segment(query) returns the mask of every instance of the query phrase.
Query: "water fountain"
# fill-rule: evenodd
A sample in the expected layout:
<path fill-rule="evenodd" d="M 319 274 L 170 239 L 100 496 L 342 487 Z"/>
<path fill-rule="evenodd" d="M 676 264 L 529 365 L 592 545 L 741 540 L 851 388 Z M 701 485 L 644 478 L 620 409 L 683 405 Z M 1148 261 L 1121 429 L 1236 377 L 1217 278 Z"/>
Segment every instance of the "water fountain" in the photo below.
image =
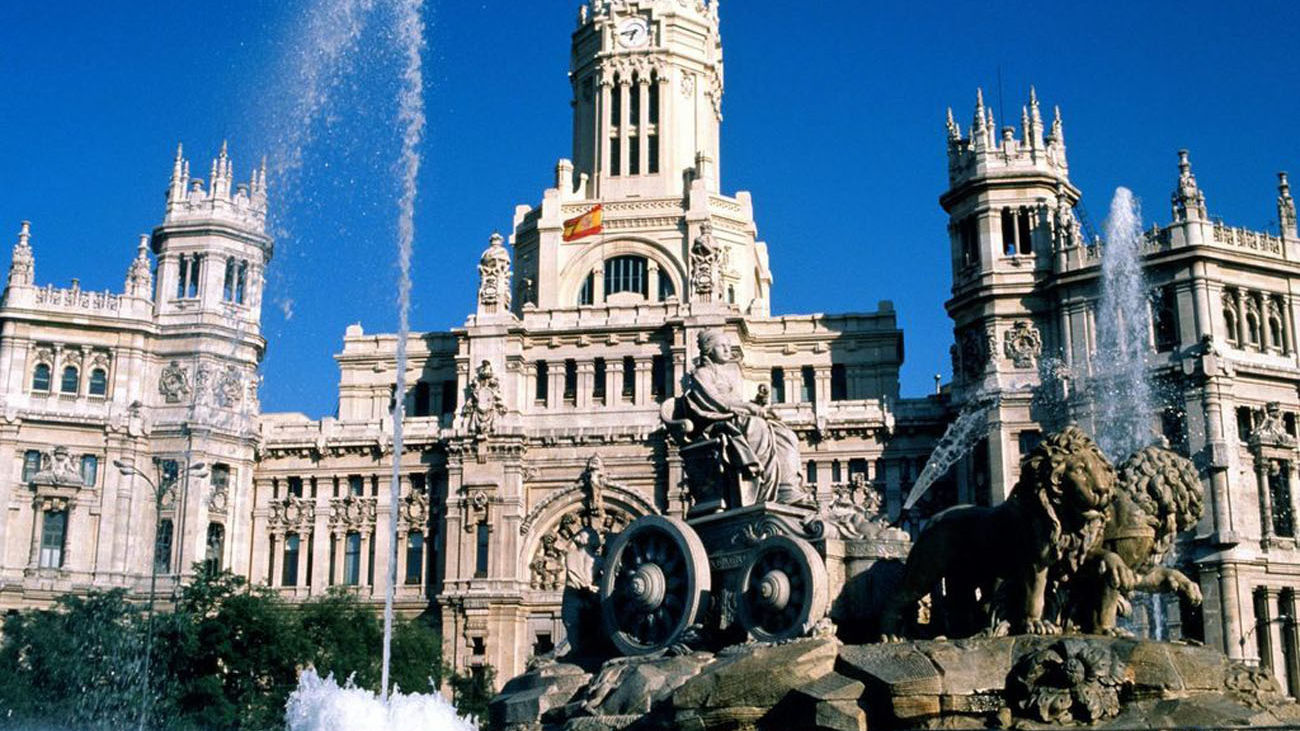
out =
<path fill-rule="evenodd" d="M 1106 242 L 1101 258 L 1100 298 L 1095 312 L 1096 350 L 1093 360 L 1094 371 L 1090 393 L 1097 439 L 1104 452 L 1116 463 L 1153 441 L 1152 419 L 1155 412 L 1154 397 L 1147 373 L 1146 355 L 1150 348 L 1148 305 L 1149 288 L 1142 267 L 1142 230 L 1140 206 L 1130 190 L 1120 186 L 1114 195 L 1106 225 Z"/>

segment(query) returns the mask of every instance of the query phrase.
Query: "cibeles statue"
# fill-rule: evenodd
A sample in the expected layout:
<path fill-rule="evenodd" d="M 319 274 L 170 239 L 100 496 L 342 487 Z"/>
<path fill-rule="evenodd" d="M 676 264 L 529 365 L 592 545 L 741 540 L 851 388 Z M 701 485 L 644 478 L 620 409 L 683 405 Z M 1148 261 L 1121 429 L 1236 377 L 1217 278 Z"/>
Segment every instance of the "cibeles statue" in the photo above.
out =
<path fill-rule="evenodd" d="M 733 340 L 721 329 L 705 329 L 698 334 L 698 359 L 686 382 L 683 396 L 666 401 L 661 412 L 662 420 L 681 445 L 696 508 L 721 509 L 770 502 L 812 506 L 812 499 L 802 486 L 798 437 L 767 407 L 743 397 L 742 380 Z"/>

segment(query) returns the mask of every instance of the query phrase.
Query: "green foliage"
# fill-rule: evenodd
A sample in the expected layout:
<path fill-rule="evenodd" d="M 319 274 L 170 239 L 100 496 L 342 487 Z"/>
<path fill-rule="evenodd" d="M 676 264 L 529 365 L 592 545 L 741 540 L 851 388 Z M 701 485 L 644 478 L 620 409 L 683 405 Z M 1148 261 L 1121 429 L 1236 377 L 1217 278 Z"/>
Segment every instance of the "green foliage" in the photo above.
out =
<path fill-rule="evenodd" d="M 476 719 L 481 723 L 486 721 L 488 714 L 488 706 L 494 695 L 495 669 L 490 666 L 482 666 L 479 672 L 466 675 L 457 674 L 451 680 L 455 707 L 460 713 Z"/>
<path fill-rule="evenodd" d="M 84 597 L 61 597 L 53 609 L 28 611 L 8 618 L 4 626 L 4 643 L 0 650 L 0 724 L 16 723 L 22 725 L 33 719 L 58 727 L 84 729 L 132 728 L 139 717 L 143 663 L 143 620 L 138 609 L 127 602 L 122 589 L 105 592 L 94 592 Z"/>
<path fill-rule="evenodd" d="M 188 730 L 225 729 L 244 730 L 283 729 L 284 706 L 301 670 L 309 666 L 372 691 L 380 689 L 383 621 L 373 609 L 341 590 L 296 606 L 287 603 L 266 587 L 250 587 L 246 581 L 227 572 L 216 574 L 199 571 L 177 600 L 175 610 L 156 614 L 148 698 L 150 728 Z M 135 729 L 143 706 L 144 650 L 147 623 L 141 608 L 127 601 L 123 590 L 60 598 L 53 609 L 28 611 L 6 618 L 0 652 L 0 728 Z M 483 717 L 492 694 L 493 673 L 458 677 L 442 664 L 440 635 L 426 619 L 396 621 L 392 649 L 391 684 L 405 692 L 427 692 L 449 680 L 462 712 Z"/>

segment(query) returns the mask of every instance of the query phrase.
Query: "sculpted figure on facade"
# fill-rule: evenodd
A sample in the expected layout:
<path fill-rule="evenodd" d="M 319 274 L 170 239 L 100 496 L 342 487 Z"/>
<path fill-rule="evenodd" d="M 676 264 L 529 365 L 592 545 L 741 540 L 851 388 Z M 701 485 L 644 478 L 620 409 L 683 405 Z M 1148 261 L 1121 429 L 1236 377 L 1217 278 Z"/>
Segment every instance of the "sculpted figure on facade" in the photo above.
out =
<path fill-rule="evenodd" d="M 52 450 L 41 455 L 42 468 L 33 476 L 31 481 L 35 484 L 59 486 L 83 486 L 85 483 L 82 474 L 66 446 L 55 446 Z"/>
<path fill-rule="evenodd" d="M 592 524 L 597 524 L 603 519 L 605 511 L 604 504 L 604 493 L 608 485 L 608 479 L 604 470 L 603 460 L 597 455 L 593 455 L 589 460 L 580 480 L 584 493 L 588 517 Z"/>
<path fill-rule="evenodd" d="M 167 403 L 172 404 L 183 402 L 191 394 L 191 387 L 188 370 L 180 365 L 177 361 L 172 361 L 162 371 L 159 382 L 159 391 Z"/>
<path fill-rule="evenodd" d="M 34 257 L 30 244 L 30 224 L 24 221 L 21 225 L 18 240 L 13 249 L 11 266 L 8 275 L 8 287 L 32 286 L 34 282 Z"/>
<path fill-rule="evenodd" d="M 891 599 L 882 622 L 885 636 L 897 636 L 906 630 L 905 616 L 913 611 L 917 602 L 943 580 L 944 635 L 961 636 L 992 629 L 992 619 L 1001 618 L 1013 633 L 1056 634 L 1060 627 L 1046 615 L 1046 599 L 1057 585 L 1071 580 L 1099 544 L 1116 483 L 1115 469 L 1088 435 L 1072 425 L 1059 432 L 1048 436 L 1023 460 L 1020 477 L 1008 498 L 996 507 L 962 505 L 945 510 L 933 518 L 921 533 L 908 556 L 903 582 Z"/>
<path fill-rule="evenodd" d="M 495 432 L 497 418 L 505 413 L 505 406 L 501 396 L 501 388 L 499 380 L 495 375 L 491 363 L 485 359 L 476 370 L 475 378 L 468 389 L 467 400 L 461 412 L 466 430 L 476 436 L 485 436 Z"/>
<path fill-rule="evenodd" d="M 1294 448 L 1296 444 L 1296 438 L 1287 433 L 1279 402 L 1271 402 L 1266 405 L 1265 410 L 1258 424 L 1250 434 L 1249 443 L 1252 447 L 1266 446 L 1289 447 Z"/>
<path fill-rule="evenodd" d="M 1132 591 L 1176 592 L 1193 605 L 1200 604 L 1202 597 L 1198 585 L 1178 570 L 1164 565 L 1178 534 L 1195 526 L 1204 512 L 1203 488 L 1195 466 L 1191 461 L 1163 447 L 1152 445 L 1133 454 L 1119 467 L 1115 498 L 1106 509 L 1105 530 L 1101 541 L 1071 588 L 1070 598 L 1075 624 L 1089 634 L 1118 634 L 1117 617 L 1127 612 Z"/>
<path fill-rule="evenodd" d="M 1011 359 L 1017 368 L 1034 368 L 1042 351 L 1042 339 L 1037 329 L 1031 322 L 1025 320 L 1015 321 L 1013 327 L 1004 333 L 1004 352 L 1007 358 Z"/>
<path fill-rule="evenodd" d="M 726 473 L 739 483 L 740 502 L 745 505 L 769 501 L 806 505 L 812 500 L 802 486 L 798 438 L 790 427 L 775 418 L 768 409 L 743 397 L 741 372 L 735 360 L 733 341 L 721 329 L 708 329 L 700 332 L 697 339 L 699 354 L 695 368 L 688 377 L 684 396 L 664 402 L 661 416 L 671 432 L 687 445 L 709 441 L 716 443 Z"/>
<path fill-rule="evenodd" d="M 490 240 L 490 245 L 481 257 L 478 267 L 480 277 L 479 298 L 480 308 L 488 314 L 509 310 L 511 304 L 511 282 L 512 274 L 509 254 L 504 245 L 504 238 L 498 233 L 494 233 Z"/>
<path fill-rule="evenodd" d="M 148 253 L 149 235 L 142 235 L 137 250 L 137 255 L 130 265 L 126 280 L 125 295 L 147 299 L 152 299 L 153 277 Z"/>
<path fill-rule="evenodd" d="M 712 235 L 712 226 L 708 221 L 701 225 L 701 232 L 692 245 L 690 259 L 692 288 L 698 301 L 713 301 L 720 292 L 720 281 L 722 262 L 722 254 Z"/>

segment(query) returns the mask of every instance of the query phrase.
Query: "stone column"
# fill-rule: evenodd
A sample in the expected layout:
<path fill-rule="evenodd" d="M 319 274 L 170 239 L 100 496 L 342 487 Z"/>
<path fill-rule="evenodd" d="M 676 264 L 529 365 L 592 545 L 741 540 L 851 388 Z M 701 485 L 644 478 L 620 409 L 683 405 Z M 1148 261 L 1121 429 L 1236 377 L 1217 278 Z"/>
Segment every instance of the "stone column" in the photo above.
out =
<path fill-rule="evenodd" d="M 563 405 L 564 386 L 564 360 L 548 360 L 548 380 L 547 405 L 548 409 L 558 409 Z"/>
<path fill-rule="evenodd" d="M 621 397 L 622 358 L 614 358 L 606 360 L 605 385 L 605 394 L 604 405 L 611 406 L 617 404 Z"/>
<path fill-rule="evenodd" d="M 285 536 L 277 533 L 269 533 L 267 540 L 269 548 L 268 563 L 268 574 L 267 585 L 273 587 L 277 587 L 281 585 L 282 581 L 282 577 L 280 569 L 281 564 L 284 540 Z"/>
<path fill-rule="evenodd" d="M 331 529 L 330 536 L 332 538 L 331 555 L 331 562 L 332 566 L 331 581 L 332 585 L 342 585 L 344 572 L 343 568 L 345 551 L 345 544 L 346 534 L 341 532 L 336 529 Z"/>
<path fill-rule="evenodd" d="M 648 174 L 650 169 L 649 160 L 649 126 L 650 102 L 649 95 L 650 79 L 643 75 L 638 78 L 637 91 L 640 100 L 639 105 L 640 119 L 635 120 L 637 127 L 637 143 L 639 147 L 639 174 L 643 175 Z M 656 297 L 657 292 L 651 290 L 650 297 Z"/>
<path fill-rule="evenodd" d="M 1234 291 L 1234 302 L 1237 310 L 1238 320 L 1238 342 L 1239 348 L 1244 350 L 1250 343 L 1248 333 L 1248 326 L 1246 318 L 1245 297 L 1244 293 L 1239 289 Z"/>
<path fill-rule="evenodd" d="M 1297 630 L 1296 603 L 1295 589 L 1287 589 L 1279 593 L 1278 613 L 1281 624 L 1283 659 L 1284 678 L 1277 678 L 1282 683 L 1292 698 L 1300 697 L 1300 635 Z"/>
<path fill-rule="evenodd" d="M 1240 607 L 1240 588 L 1237 584 L 1237 571 L 1235 565 L 1222 565 L 1219 569 L 1219 584 L 1221 616 L 1221 624 L 1224 635 L 1224 652 L 1234 659 L 1242 659 L 1246 656 L 1241 645 L 1237 640 L 1242 637 Z"/>
<path fill-rule="evenodd" d="M 310 590 L 307 567 L 311 553 L 312 532 L 298 532 L 299 544 L 297 574 L 295 587 L 305 587 Z"/>
<path fill-rule="evenodd" d="M 1273 531 L 1272 510 L 1269 478 L 1270 460 L 1257 453 L 1255 461 L 1257 484 L 1261 514 L 1260 519 L 1260 527 L 1261 543 L 1268 547 L 1273 541 Z"/>
<path fill-rule="evenodd" d="M 651 403 L 652 359 L 643 357 L 636 357 L 636 385 L 635 404 L 639 406 L 643 406 Z"/>
<path fill-rule="evenodd" d="M 325 592 L 330 584 L 330 531 L 322 526 L 313 528 L 311 534 L 312 538 L 310 547 L 313 557 L 313 566 L 312 579 L 310 586 L 313 594 L 321 594 Z M 317 515 L 327 514 L 328 508 L 317 504 Z"/>
<path fill-rule="evenodd" d="M 660 301 L 659 293 L 660 291 L 660 279 L 661 275 L 659 266 L 657 262 L 653 260 L 648 260 L 647 287 L 647 301 Z"/>
<path fill-rule="evenodd" d="M 629 131 L 632 125 L 630 117 L 630 96 L 632 92 L 631 78 L 620 78 L 617 82 L 620 86 L 620 121 L 618 139 L 620 154 L 620 166 L 619 175 L 628 175 L 630 160 L 629 152 L 630 138 Z"/>
<path fill-rule="evenodd" d="M 32 528 L 28 567 L 36 569 L 39 565 L 39 557 L 41 545 L 41 536 L 43 525 L 43 510 L 40 506 L 39 501 L 34 504 L 32 514 Z"/>
<path fill-rule="evenodd" d="M 589 360 L 582 360 L 577 362 L 577 390 L 575 396 L 575 406 L 580 409 L 587 409 L 591 407 L 593 399 L 594 381 L 594 362 Z"/>
<path fill-rule="evenodd" d="M 597 131 L 597 137 L 595 141 L 594 154 L 599 158 L 595 167 L 596 171 L 604 170 L 608 175 L 611 152 L 611 140 L 610 119 L 612 78 L 607 75 L 599 81 L 599 102 L 594 127 Z"/>
<path fill-rule="evenodd" d="M 815 384 L 814 403 L 819 405 L 824 404 L 829 404 L 831 400 L 831 370 L 830 366 L 817 366 L 815 372 Z"/>
<path fill-rule="evenodd" d="M 1259 661 L 1261 666 L 1271 671 L 1274 667 L 1271 608 L 1272 603 L 1269 589 L 1261 587 L 1254 589 L 1253 600 L 1255 619 L 1256 649 L 1259 655 Z"/>

